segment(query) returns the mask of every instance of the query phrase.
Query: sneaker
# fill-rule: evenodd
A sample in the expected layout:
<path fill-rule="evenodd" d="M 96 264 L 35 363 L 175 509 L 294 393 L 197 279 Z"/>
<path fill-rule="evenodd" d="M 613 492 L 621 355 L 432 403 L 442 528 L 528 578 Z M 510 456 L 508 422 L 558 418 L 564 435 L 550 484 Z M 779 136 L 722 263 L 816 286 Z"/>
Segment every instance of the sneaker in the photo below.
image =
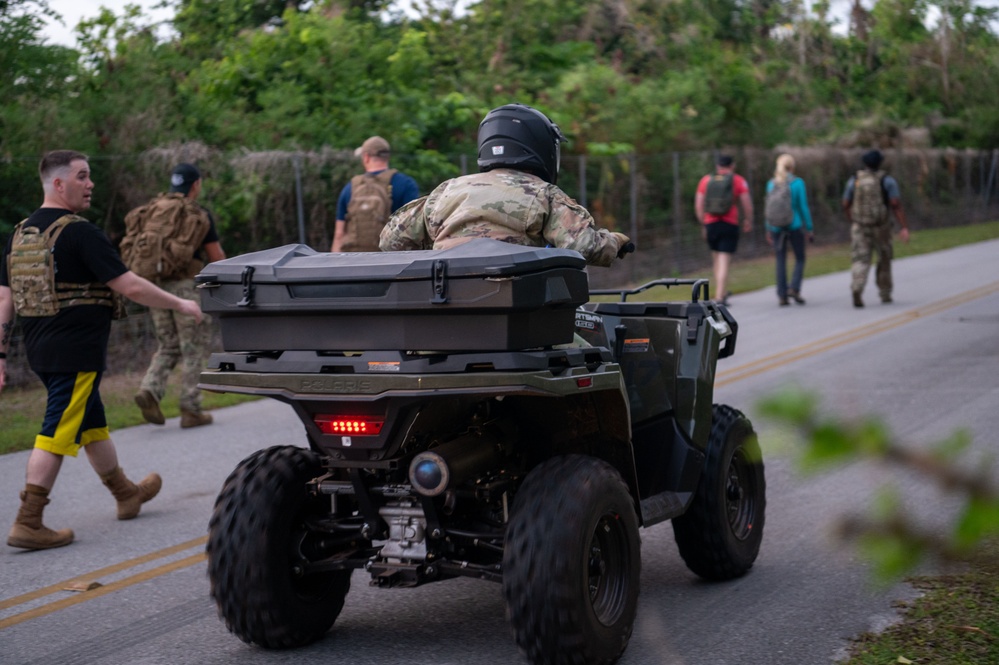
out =
<path fill-rule="evenodd" d="M 147 390 L 141 390 L 134 398 L 135 402 L 139 407 L 145 420 L 150 423 L 162 426 L 165 422 L 165 418 L 159 407 L 158 400 Z"/>
<path fill-rule="evenodd" d="M 853 306 L 856 308 L 864 308 L 864 303 L 861 296 L 860 292 L 853 292 L 852 296 L 853 298 Z"/>
<path fill-rule="evenodd" d="M 180 424 L 181 428 L 192 428 L 211 424 L 213 422 L 213 418 L 211 414 L 205 413 L 200 411 L 196 412 L 186 410 L 182 410 Z"/>

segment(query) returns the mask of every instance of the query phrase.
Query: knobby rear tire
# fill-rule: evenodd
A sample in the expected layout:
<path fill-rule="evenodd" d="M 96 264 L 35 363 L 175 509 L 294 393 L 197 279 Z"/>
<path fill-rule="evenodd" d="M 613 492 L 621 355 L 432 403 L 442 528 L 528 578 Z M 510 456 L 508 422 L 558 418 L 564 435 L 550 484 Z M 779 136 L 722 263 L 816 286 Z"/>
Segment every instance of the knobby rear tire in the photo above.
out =
<path fill-rule="evenodd" d="M 228 629 L 243 641 L 272 649 L 294 648 L 314 642 L 327 633 L 342 610 L 350 584 L 350 571 L 337 571 L 303 575 L 296 565 L 306 559 L 310 534 L 305 523 L 307 517 L 325 515 L 328 503 L 307 493 L 306 482 L 322 473 L 319 457 L 312 451 L 291 446 L 281 446 L 258 451 L 241 462 L 226 481 L 217 499 L 210 522 L 207 549 L 211 594 Z"/>
<path fill-rule="evenodd" d="M 621 475 L 605 461 L 581 455 L 570 455 L 551 459 L 532 470 L 518 491 L 508 528 L 503 561 L 503 589 L 507 612 L 518 646 L 534 665 L 590 664 L 607 665 L 620 658 L 631 636 L 637 606 L 640 570 L 640 541 L 635 504 Z"/>

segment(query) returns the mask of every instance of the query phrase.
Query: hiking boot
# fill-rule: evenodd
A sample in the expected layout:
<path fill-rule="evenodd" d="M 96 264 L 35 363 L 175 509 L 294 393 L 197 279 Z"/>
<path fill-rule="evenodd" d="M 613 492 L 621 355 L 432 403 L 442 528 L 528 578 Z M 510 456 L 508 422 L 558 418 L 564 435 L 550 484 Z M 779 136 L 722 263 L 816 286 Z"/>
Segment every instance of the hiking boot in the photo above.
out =
<path fill-rule="evenodd" d="M 852 296 L 853 298 L 853 306 L 856 308 L 864 308 L 864 303 L 861 296 L 860 292 L 853 292 Z"/>
<path fill-rule="evenodd" d="M 117 502 L 117 517 L 120 521 L 134 518 L 139 514 L 142 504 L 150 500 L 158 494 L 162 485 L 162 480 L 159 474 L 151 473 L 138 484 L 134 483 L 127 478 L 120 467 L 116 467 L 113 471 L 101 475 L 101 479 L 111 492 Z"/>
<path fill-rule="evenodd" d="M 881 302 L 884 304 L 890 304 L 894 301 L 893 300 L 890 294 L 888 295 L 882 295 L 881 298 Z"/>
<path fill-rule="evenodd" d="M 788 292 L 789 298 L 793 300 L 799 305 L 805 305 L 806 301 L 802 298 L 799 292 L 792 290 Z"/>
<path fill-rule="evenodd" d="M 162 425 L 166 422 L 164 416 L 160 409 L 158 401 L 148 390 L 142 390 L 134 396 L 135 402 L 139 407 L 145 420 L 150 423 L 158 425 Z"/>
<path fill-rule="evenodd" d="M 70 529 L 52 530 L 42 524 L 42 515 L 44 508 L 49 502 L 47 490 L 39 486 L 28 484 L 20 494 L 22 503 L 14 524 L 8 534 L 8 546 L 30 550 L 48 549 L 64 546 L 73 542 L 75 533 Z"/>
<path fill-rule="evenodd" d="M 779 306 L 784 307 L 789 305 L 789 303 L 788 298 L 784 297 L 780 298 L 779 299 Z"/>
<path fill-rule="evenodd" d="M 212 415 L 201 411 L 191 411 L 182 409 L 181 414 L 181 420 L 180 424 L 181 428 L 192 428 L 211 424 L 214 421 Z"/>

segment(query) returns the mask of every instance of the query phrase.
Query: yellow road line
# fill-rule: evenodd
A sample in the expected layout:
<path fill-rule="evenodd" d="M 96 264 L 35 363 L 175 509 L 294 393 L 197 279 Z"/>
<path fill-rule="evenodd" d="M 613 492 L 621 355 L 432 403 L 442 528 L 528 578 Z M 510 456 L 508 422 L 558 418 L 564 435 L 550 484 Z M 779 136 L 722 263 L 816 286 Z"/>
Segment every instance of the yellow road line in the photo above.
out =
<path fill-rule="evenodd" d="M 913 321 L 933 315 L 979 298 L 999 292 L 999 282 L 997 282 L 931 303 L 913 310 L 903 312 L 867 326 L 848 331 L 811 343 L 788 349 L 764 358 L 747 363 L 731 370 L 718 372 L 715 383 L 716 388 L 736 382 L 802 359 L 818 355 L 825 352 L 895 328 Z"/>
<path fill-rule="evenodd" d="M 112 574 L 172 555 L 197 546 L 203 546 L 207 541 L 207 535 L 155 552 L 118 563 L 41 589 L 8 599 L 0 601 L 0 611 L 15 606 L 64 590 L 74 582 L 94 580 L 96 578 Z M 92 597 L 92 592 L 86 592 L 88 597 Z"/>
<path fill-rule="evenodd" d="M 26 621 L 48 615 L 59 610 L 115 592 L 125 588 L 166 574 L 205 561 L 206 556 L 204 552 L 190 556 L 106 585 L 62 599 L 16 615 L 0 620 L 0 630 L 13 626 Z"/>

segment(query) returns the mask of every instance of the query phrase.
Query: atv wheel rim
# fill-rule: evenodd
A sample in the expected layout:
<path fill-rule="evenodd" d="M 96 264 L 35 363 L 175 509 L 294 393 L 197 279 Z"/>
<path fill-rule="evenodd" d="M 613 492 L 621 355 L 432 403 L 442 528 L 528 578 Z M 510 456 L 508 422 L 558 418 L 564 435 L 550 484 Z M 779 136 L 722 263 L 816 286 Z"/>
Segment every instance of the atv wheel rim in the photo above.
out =
<path fill-rule="evenodd" d="M 754 463 L 748 456 L 743 448 L 739 448 L 732 457 L 728 471 L 725 492 L 725 501 L 728 519 L 733 535 L 740 540 L 745 540 L 752 534 L 756 516 L 757 507 L 756 498 L 758 490 Z"/>
<path fill-rule="evenodd" d="M 627 605 L 629 577 L 628 572 L 629 560 L 627 536 L 624 526 L 617 514 L 605 514 L 598 522 L 592 536 L 588 553 L 588 586 L 592 609 L 597 619 L 605 626 L 610 626 L 619 620 Z"/>

